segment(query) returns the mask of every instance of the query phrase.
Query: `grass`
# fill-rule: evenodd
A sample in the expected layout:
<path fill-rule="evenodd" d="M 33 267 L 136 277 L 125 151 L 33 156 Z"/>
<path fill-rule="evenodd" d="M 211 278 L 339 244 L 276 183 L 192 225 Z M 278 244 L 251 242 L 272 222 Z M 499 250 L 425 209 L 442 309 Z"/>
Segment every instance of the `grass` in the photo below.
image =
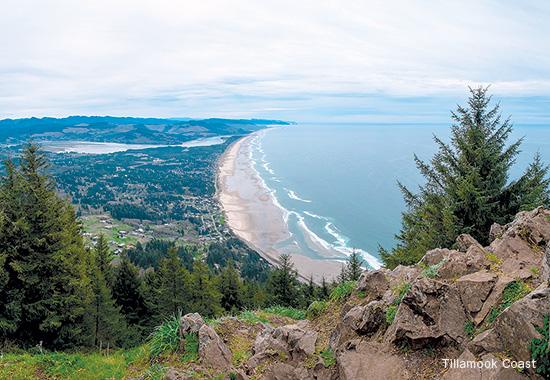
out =
<path fill-rule="evenodd" d="M 487 259 L 492 263 L 497 265 L 501 263 L 501 261 L 497 256 L 492 253 L 487 253 L 486 256 Z"/>
<path fill-rule="evenodd" d="M 288 317 L 295 320 L 302 320 L 306 318 L 306 310 L 302 310 L 289 307 L 275 306 L 270 307 L 266 308 L 260 310 L 261 312 L 278 316 L 284 317 Z"/>
<path fill-rule="evenodd" d="M 328 302 L 326 301 L 313 301 L 307 309 L 306 316 L 309 319 L 314 319 L 319 317 L 324 314 L 328 307 Z"/>
<path fill-rule="evenodd" d="M 353 292 L 353 289 L 354 291 L 356 285 L 356 281 L 349 281 L 335 287 L 335 288 L 331 289 L 330 294 L 330 298 L 332 301 L 339 302 L 343 301 L 349 297 Z"/>
<path fill-rule="evenodd" d="M 55 379 L 80 380 L 101 380 L 108 379 L 121 380 L 136 374 L 129 369 L 132 366 L 138 366 L 144 370 L 145 379 L 161 379 L 162 377 L 147 375 L 147 370 L 151 372 L 152 368 L 148 361 L 148 350 L 146 346 L 141 346 L 130 350 L 123 350 L 115 351 L 108 357 L 97 352 L 91 353 L 73 353 L 55 352 L 40 354 L 18 353 L 5 353 L 0 362 L 0 379 L 29 380 L 50 378 Z"/>
<path fill-rule="evenodd" d="M 191 334 L 187 334 L 183 343 L 183 352 L 179 360 L 185 363 L 194 362 L 199 359 L 198 349 L 199 351 L 199 341 L 197 332 Z"/>
<path fill-rule="evenodd" d="M 410 288 L 412 284 L 405 283 L 403 282 L 391 289 L 397 296 L 392 305 L 390 305 L 386 311 L 386 321 L 390 326 L 393 322 L 399 305 L 401 303 L 404 296 Z"/>
<path fill-rule="evenodd" d="M 179 315 L 174 315 L 168 318 L 160 325 L 156 327 L 149 337 L 149 358 L 153 360 L 157 358 L 162 354 L 166 353 L 170 354 L 176 352 L 179 348 L 181 339 L 179 337 L 179 324 L 182 316 L 180 311 Z"/>

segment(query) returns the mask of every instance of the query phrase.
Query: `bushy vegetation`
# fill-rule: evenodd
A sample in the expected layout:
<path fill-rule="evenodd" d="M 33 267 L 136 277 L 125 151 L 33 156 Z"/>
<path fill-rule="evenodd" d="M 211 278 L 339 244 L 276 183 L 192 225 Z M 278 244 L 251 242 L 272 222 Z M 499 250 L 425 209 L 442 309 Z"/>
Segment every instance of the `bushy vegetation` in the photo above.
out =
<path fill-rule="evenodd" d="M 339 302 L 343 301 L 350 296 L 355 288 L 356 284 L 356 281 L 349 281 L 344 283 L 336 286 L 330 291 L 330 298 L 332 301 Z"/>
<path fill-rule="evenodd" d="M 536 361 L 537 365 L 537 373 L 541 374 L 547 378 L 550 376 L 550 335 L 549 337 L 550 330 L 549 326 L 550 322 L 549 314 L 546 314 L 544 320 L 542 327 L 536 327 L 537 331 L 542 335 L 542 339 L 532 339 L 532 341 L 528 347 L 532 355 L 532 359 Z"/>
<path fill-rule="evenodd" d="M 160 325 L 156 327 L 149 337 L 149 358 L 153 360 L 155 359 L 164 353 L 172 353 L 177 351 L 180 345 L 179 326 L 182 315 L 181 312 L 168 318 Z"/>
<path fill-rule="evenodd" d="M 520 179 L 509 181 L 509 172 L 519 151 L 522 138 L 506 146 L 513 127 L 509 119 L 502 121 L 498 104 L 490 109 L 491 96 L 487 96 L 487 88 L 470 89 L 471 94 L 467 107 L 460 107 L 451 115 L 455 123 L 451 128 L 450 144 L 433 136 L 439 149 L 428 164 L 414 155 L 417 167 L 426 181 L 415 193 L 399 182 L 407 208 L 403 215 L 401 232 L 395 236 L 399 243 L 389 252 L 380 246 L 380 254 L 387 268 L 393 269 L 398 265 L 409 265 L 417 263 L 426 252 L 434 248 L 451 248 L 460 234 L 469 233 L 483 245 L 488 244 L 488 234 L 492 223 L 506 224 L 520 211 L 532 209 L 540 205 L 550 206 L 548 168 L 541 161 L 538 152 Z"/>
<path fill-rule="evenodd" d="M 503 292 L 501 302 L 497 306 L 492 309 L 491 314 L 488 320 L 489 324 L 493 322 L 505 309 L 532 291 L 532 288 L 527 284 L 520 281 L 515 281 L 508 284 L 505 288 Z"/>
<path fill-rule="evenodd" d="M 397 297 L 392 304 L 388 306 L 386 313 L 386 321 L 390 326 L 393 322 L 399 306 L 404 296 L 410 288 L 411 284 L 405 283 L 403 282 L 391 290 L 397 295 Z"/>

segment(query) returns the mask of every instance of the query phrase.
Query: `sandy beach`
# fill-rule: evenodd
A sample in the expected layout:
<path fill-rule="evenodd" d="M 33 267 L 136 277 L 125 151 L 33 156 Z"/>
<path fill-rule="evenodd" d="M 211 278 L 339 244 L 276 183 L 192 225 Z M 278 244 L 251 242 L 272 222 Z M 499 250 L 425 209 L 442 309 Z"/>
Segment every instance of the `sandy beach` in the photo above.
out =
<path fill-rule="evenodd" d="M 278 265 L 280 252 L 275 248 L 276 244 L 287 240 L 291 235 L 286 224 L 284 211 L 276 205 L 276 201 L 252 166 L 250 160 L 250 141 L 255 135 L 251 135 L 238 140 L 229 147 L 221 158 L 218 170 L 217 183 L 217 196 L 225 215 L 226 221 L 233 232 L 271 263 Z M 339 274 L 341 264 L 335 261 L 323 260 L 314 260 L 298 253 L 291 253 L 293 263 L 304 280 L 312 276 L 317 282 L 323 277 L 330 279 Z"/>

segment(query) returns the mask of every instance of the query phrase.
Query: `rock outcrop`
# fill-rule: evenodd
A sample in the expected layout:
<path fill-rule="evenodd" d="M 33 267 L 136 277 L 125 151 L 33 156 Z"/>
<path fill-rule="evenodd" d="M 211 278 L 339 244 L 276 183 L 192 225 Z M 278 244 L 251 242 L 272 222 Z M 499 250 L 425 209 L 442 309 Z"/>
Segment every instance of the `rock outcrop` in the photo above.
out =
<path fill-rule="evenodd" d="M 180 321 L 180 336 L 198 334 L 200 362 L 218 373 L 225 373 L 226 378 L 246 379 L 247 375 L 259 379 L 319 379 L 323 380 L 436 378 L 445 380 L 492 379 L 542 379 L 531 366 L 520 371 L 508 365 L 512 361 L 533 361 L 528 346 L 533 340 L 543 338 L 538 330 L 550 312 L 550 212 L 541 207 L 532 211 L 519 213 L 512 222 L 504 226 L 494 224 L 491 228 L 491 244 L 485 248 L 469 235 L 459 235 L 455 249 L 435 249 L 428 252 L 418 265 L 399 266 L 393 270 L 381 269 L 362 274 L 351 297 L 344 304 L 332 303 L 331 317 L 322 322 L 304 321 L 278 326 L 259 322 L 250 344 L 250 356 L 235 368 L 232 363 L 234 358 L 225 341 L 197 314 L 187 314 Z M 450 365 L 451 361 L 474 363 L 468 367 Z M 178 373 L 170 370 L 165 378 L 178 379 Z M 491 363 L 490 367 L 479 367 L 480 363 Z M 327 324 L 331 326 L 329 331 L 322 331 Z"/>

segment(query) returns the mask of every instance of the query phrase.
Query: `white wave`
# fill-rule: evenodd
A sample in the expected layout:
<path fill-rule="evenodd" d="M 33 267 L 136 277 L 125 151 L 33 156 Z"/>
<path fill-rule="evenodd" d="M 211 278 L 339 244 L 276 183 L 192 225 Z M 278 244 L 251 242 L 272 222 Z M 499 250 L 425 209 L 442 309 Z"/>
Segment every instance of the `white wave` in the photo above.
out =
<path fill-rule="evenodd" d="M 312 241 L 313 241 L 319 245 L 323 248 L 328 251 L 329 251 L 335 248 L 329 243 L 320 237 L 308 228 L 306 224 L 303 216 L 295 212 L 293 212 L 298 218 L 299 219 L 298 223 L 301 228 L 309 235 Z"/>
<path fill-rule="evenodd" d="M 304 211 L 304 215 L 305 214 L 311 217 L 322 220 L 329 220 L 326 218 L 313 213 L 306 211 Z"/>
<path fill-rule="evenodd" d="M 294 193 L 295 192 L 286 188 L 284 188 L 285 192 L 286 190 L 289 197 L 289 198 L 300 201 L 308 203 L 309 203 L 313 202 L 310 200 L 306 200 L 299 197 Z"/>
<path fill-rule="evenodd" d="M 274 175 L 275 174 L 273 170 L 270 168 L 269 167 L 269 163 L 266 162 L 262 165 L 265 170 L 272 175 Z"/>

